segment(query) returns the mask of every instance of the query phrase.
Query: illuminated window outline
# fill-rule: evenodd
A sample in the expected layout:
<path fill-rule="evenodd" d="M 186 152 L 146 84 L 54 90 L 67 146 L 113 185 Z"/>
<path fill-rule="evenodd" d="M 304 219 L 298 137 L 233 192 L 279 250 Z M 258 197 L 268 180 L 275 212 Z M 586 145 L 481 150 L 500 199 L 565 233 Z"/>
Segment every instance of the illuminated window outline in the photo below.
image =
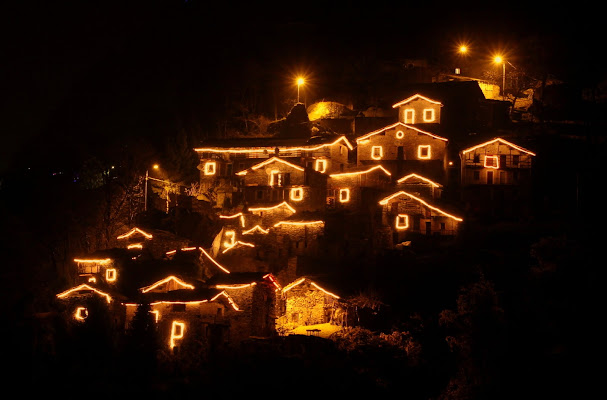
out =
<path fill-rule="evenodd" d="M 395 218 L 395 228 L 398 230 L 404 230 L 408 228 L 409 228 L 409 216 L 406 214 L 398 214 Z"/>
<path fill-rule="evenodd" d="M 105 277 L 107 282 L 113 282 L 117 280 L 117 272 L 115 268 L 107 268 L 106 271 Z"/>
<path fill-rule="evenodd" d="M 269 186 L 276 186 L 274 185 L 280 186 L 280 184 L 279 177 L 275 178 L 275 176 L 279 176 L 280 172 L 280 170 L 276 169 L 272 169 L 274 170 L 270 170 L 269 175 Z"/>
<path fill-rule="evenodd" d="M 418 159 L 430 159 L 431 157 L 431 145 L 419 145 L 418 148 Z M 426 155 L 422 154 L 426 151 L 427 151 L 427 154 Z"/>
<path fill-rule="evenodd" d="M 299 201 L 303 200 L 303 194 L 304 192 L 302 187 L 299 187 L 295 188 L 291 188 L 290 193 L 290 199 L 294 201 Z"/>
<path fill-rule="evenodd" d="M 495 169 L 499 169 L 499 156 L 497 155 L 485 155 L 484 160 L 484 167 L 487 168 Z M 493 160 L 495 161 L 491 164 L 488 163 L 488 160 Z"/>
<path fill-rule="evenodd" d="M 327 166 L 327 160 L 325 159 L 316 159 L 315 161 L 315 165 L 314 169 L 319 172 L 323 173 L 326 172 Z"/>
<path fill-rule="evenodd" d="M 150 310 L 149 312 L 152 314 L 154 314 L 154 318 L 156 323 L 158 323 L 158 322 L 160 318 L 160 312 L 157 310 Z"/>
<path fill-rule="evenodd" d="M 88 317 L 88 309 L 85 307 L 77 307 L 74 314 L 74 318 L 77 320 L 83 321 L 84 320 Z"/>
<path fill-rule="evenodd" d="M 399 139 L 403 139 L 405 135 L 404 131 L 402 130 L 398 130 L 395 135 L 396 138 Z"/>
<path fill-rule="evenodd" d="M 403 113 L 403 120 L 405 124 L 411 124 L 415 123 L 415 110 L 413 109 L 405 109 Z"/>
<path fill-rule="evenodd" d="M 339 192 L 339 202 L 344 203 L 345 203 L 350 201 L 350 189 L 348 188 L 344 188 L 346 189 L 340 189 Z"/>
<path fill-rule="evenodd" d="M 381 146 L 372 146 L 371 151 L 371 158 L 375 160 L 381 160 L 383 157 L 383 147 Z"/>
<path fill-rule="evenodd" d="M 204 175 L 208 176 L 217 174 L 216 173 L 216 162 L 214 161 L 209 161 L 204 164 Z"/>
<path fill-rule="evenodd" d="M 169 344 L 172 350 L 175 346 L 175 340 L 179 339 L 183 339 L 185 330 L 185 324 L 184 322 L 173 320 L 171 328 L 171 332 Z"/>
<path fill-rule="evenodd" d="M 432 108 L 428 108 L 423 110 L 423 118 L 424 122 L 431 122 L 435 121 L 436 117 L 435 110 Z M 430 114 L 429 116 L 427 115 Z"/>

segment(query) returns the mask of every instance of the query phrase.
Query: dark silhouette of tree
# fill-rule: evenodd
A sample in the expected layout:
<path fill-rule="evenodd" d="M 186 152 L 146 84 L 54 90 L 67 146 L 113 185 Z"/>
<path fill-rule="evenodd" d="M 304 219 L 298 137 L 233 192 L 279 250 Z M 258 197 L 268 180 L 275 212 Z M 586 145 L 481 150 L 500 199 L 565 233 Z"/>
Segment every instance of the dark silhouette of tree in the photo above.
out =
<path fill-rule="evenodd" d="M 154 315 L 151 311 L 151 305 L 147 302 L 143 302 L 138 305 L 134 316 L 129 325 L 125 338 L 123 353 L 125 364 L 125 372 L 141 383 L 145 383 L 149 384 L 151 379 L 155 376 L 157 368 L 157 360 L 159 348 L 159 336 L 157 330 L 157 326 Z"/>

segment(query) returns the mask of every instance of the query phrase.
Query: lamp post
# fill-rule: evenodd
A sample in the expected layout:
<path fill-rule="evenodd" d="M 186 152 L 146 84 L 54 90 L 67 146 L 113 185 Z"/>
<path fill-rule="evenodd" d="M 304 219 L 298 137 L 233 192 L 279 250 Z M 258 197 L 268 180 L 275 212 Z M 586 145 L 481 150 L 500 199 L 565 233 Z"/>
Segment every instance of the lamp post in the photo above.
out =
<path fill-rule="evenodd" d="M 300 78 L 297 79 L 297 103 L 301 102 L 300 101 L 300 87 L 303 83 L 304 85 L 304 79 L 300 77 Z"/>
<path fill-rule="evenodd" d="M 144 211 L 147 211 L 148 193 L 148 186 L 149 174 L 149 170 L 146 170 L 145 180 L 144 193 Z M 154 164 L 152 168 L 157 170 L 159 167 L 159 165 L 158 164 Z"/>
<path fill-rule="evenodd" d="M 502 57 L 498 55 L 499 56 L 495 56 L 494 61 L 497 64 L 502 64 L 502 99 L 505 100 L 505 61 Z"/>

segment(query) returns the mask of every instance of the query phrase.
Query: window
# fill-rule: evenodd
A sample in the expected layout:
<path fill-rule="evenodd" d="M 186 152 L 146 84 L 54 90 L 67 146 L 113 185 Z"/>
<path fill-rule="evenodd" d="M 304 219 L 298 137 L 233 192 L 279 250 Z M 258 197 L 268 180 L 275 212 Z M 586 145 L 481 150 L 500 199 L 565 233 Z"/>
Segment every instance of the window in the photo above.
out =
<path fill-rule="evenodd" d="M 231 230 L 229 230 L 225 232 L 224 236 L 226 240 L 224 243 L 225 248 L 226 247 L 230 247 L 234 246 L 235 242 L 235 231 Z"/>
<path fill-rule="evenodd" d="M 297 188 L 292 188 L 290 191 L 290 199 L 294 201 L 301 201 L 303 198 L 303 188 L 299 187 Z"/>
<path fill-rule="evenodd" d="M 498 169 L 499 167 L 499 157 L 496 155 L 492 156 L 488 155 L 486 155 L 484 161 L 484 167 L 489 168 Z"/>
<path fill-rule="evenodd" d="M 473 163 L 480 163 L 480 155 L 478 154 L 474 154 L 473 159 Z"/>
<path fill-rule="evenodd" d="M 77 308 L 74 315 L 75 319 L 79 320 L 83 320 L 87 318 L 88 316 L 88 312 L 87 308 L 83 307 L 77 307 Z"/>
<path fill-rule="evenodd" d="M 415 110 L 411 109 L 408 109 L 404 110 L 404 123 L 407 124 L 411 124 L 415 123 Z"/>
<path fill-rule="evenodd" d="M 346 189 L 340 189 L 339 194 L 339 201 L 342 203 L 349 202 L 350 198 L 350 189 L 348 188 L 344 188 Z"/>
<path fill-rule="evenodd" d="M 446 229 L 446 224 L 443 222 L 441 222 L 440 225 L 440 229 L 441 231 L 445 231 Z"/>
<path fill-rule="evenodd" d="M 395 136 L 397 139 L 401 139 L 404 138 L 405 134 L 404 131 L 400 130 L 396 132 Z"/>
<path fill-rule="evenodd" d="M 431 146 L 429 145 L 419 145 L 418 148 L 418 158 L 421 159 L 430 159 L 431 157 Z"/>
<path fill-rule="evenodd" d="M 423 112 L 423 118 L 424 122 L 433 122 L 435 119 L 435 110 L 433 109 L 424 109 Z"/>
<path fill-rule="evenodd" d="M 383 150 L 382 146 L 372 146 L 371 153 L 371 158 L 375 160 L 379 160 L 383 158 Z"/>
<path fill-rule="evenodd" d="M 409 216 L 405 214 L 399 214 L 396 216 L 395 223 L 395 228 L 398 230 L 403 230 L 408 228 L 409 226 Z"/>
<path fill-rule="evenodd" d="M 111 282 L 116 281 L 117 277 L 116 269 L 112 268 L 108 268 L 107 270 L 106 268 L 106 281 Z"/>
<path fill-rule="evenodd" d="M 327 165 L 327 160 L 325 159 L 317 159 L 315 163 L 315 167 L 314 169 L 319 172 L 323 173 L 326 171 Z"/>
<path fill-rule="evenodd" d="M 512 158 L 512 166 L 517 166 L 519 165 L 520 157 L 519 155 L 513 155 Z"/>
<path fill-rule="evenodd" d="M 214 161 L 208 161 L 210 162 L 206 162 L 204 166 L 204 175 L 215 175 L 216 171 L 216 162 Z"/>

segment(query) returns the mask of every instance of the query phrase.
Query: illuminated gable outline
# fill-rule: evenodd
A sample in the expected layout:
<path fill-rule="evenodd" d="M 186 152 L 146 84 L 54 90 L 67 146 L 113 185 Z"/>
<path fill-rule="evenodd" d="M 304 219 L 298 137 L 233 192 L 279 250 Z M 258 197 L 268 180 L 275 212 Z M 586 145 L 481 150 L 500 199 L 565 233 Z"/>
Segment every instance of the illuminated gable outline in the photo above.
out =
<path fill-rule="evenodd" d="M 264 161 L 254 165 L 249 168 L 249 169 L 253 171 L 263 167 L 273 162 L 279 162 L 296 169 L 300 171 L 304 171 L 304 168 L 301 167 L 296 165 L 277 157 L 273 157 L 266 160 Z M 249 170 L 244 170 L 237 173 L 235 174 L 241 176 L 242 176 L 247 174 Z"/>
<path fill-rule="evenodd" d="M 416 94 L 412 96 L 393 105 L 392 107 L 395 108 L 399 107 L 403 105 L 416 99 L 422 99 L 434 104 L 442 106 L 442 103 L 438 101 L 428 98 L 419 94 Z"/>
<path fill-rule="evenodd" d="M 418 197 L 405 191 L 401 190 L 379 201 L 379 205 L 387 205 L 390 200 L 403 194 L 419 202 L 429 208 L 440 213 L 441 214 L 448 217 L 460 222 L 464 220 L 460 218 L 455 216 L 454 216 L 443 211 L 436 207 L 429 204 L 425 201 Z"/>
<path fill-rule="evenodd" d="M 447 142 L 448 139 L 441 137 L 414 127 L 400 122 L 398 122 L 393 124 L 375 131 L 370 132 L 356 139 L 358 143 L 367 139 L 382 132 L 398 127 L 398 126 L 414 130 L 419 133 L 427 135 L 435 139 L 441 140 Z"/>
<path fill-rule="evenodd" d="M 515 149 L 533 156 L 536 156 L 536 154 L 528 150 L 514 144 L 503 139 L 499 138 L 495 138 L 495 139 L 485 142 L 475 146 L 469 148 L 462 151 L 462 155 L 475 150 L 482 147 L 498 142 L 511 147 Z"/>
<path fill-rule="evenodd" d="M 434 182 L 429 179 L 414 173 L 411 173 L 397 180 L 397 183 L 405 183 L 407 180 L 415 178 L 419 179 L 429 184 L 434 187 L 440 187 L 440 185 Z"/>
<path fill-rule="evenodd" d="M 377 169 L 379 169 L 383 171 L 386 175 L 391 176 L 391 173 L 382 166 L 380 165 L 376 165 L 364 171 L 351 172 L 347 172 L 332 174 L 328 175 L 332 178 L 338 178 L 351 176 L 369 173 Z"/>
<path fill-rule="evenodd" d="M 273 152 L 277 148 L 281 151 L 287 152 L 290 151 L 313 151 L 322 149 L 324 147 L 329 147 L 343 141 L 350 150 L 354 149 L 345 136 L 341 136 L 333 142 L 314 146 L 300 146 L 296 147 L 280 146 L 269 146 L 240 148 L 236 147 L 224 148 L 217 147 L 205 148 L 194 148 L 194 151 L 199 152 L 233 153 L 255 153 L 262 152 L 265 150 Z"/>
<path fill-rule="evenodd" d="M 140 233 L 141 234 L 147 239 L 152 239 L 153 235 L 151 234 L 149 234 L 140 229 L 136 227 L 134 227 L 128 232 L 124 234 L 118 236 L 117 239 L 122 239 L 127 238 L 131 236 L 136 233 Z"/>
<path fill-rule="evenodd" d="M 78 286 L 67 290 L 63 292 L 56 295 L 59 298 L 63 298 L 69 296 L 71 293 L 76 292 L 83 290 L 86 290 L 94 292 L 106 298 L 107 302 L 110 303 L 111 301 L 111 296 L 108 294 L 90 286 L 86 284 L 82 284 Z"/>
<path fill-rule="evenodd" d="M 268 211 L 273 210 L 282 206 L 286 206 L 292 213 L 296 213 L 296 210 L 286 202 L 283 202 L 279 204 L 274 206 L 266 207 L 259 207 L 249 208 L 248 210 L 252 212 L 259 211 Z"/>
<path fill-rule="evenodd" d="M 174 282 L 180 286 L 184 289 L 190 289 L 190 290 L 194 289 L 194 286 L 190 284 L 186 283 L 178 278 L 172 275 L 165 278 L 150 285 L 139 289 L 142 293 L 146 293 L 160 286 L 169 282 Z"/>

